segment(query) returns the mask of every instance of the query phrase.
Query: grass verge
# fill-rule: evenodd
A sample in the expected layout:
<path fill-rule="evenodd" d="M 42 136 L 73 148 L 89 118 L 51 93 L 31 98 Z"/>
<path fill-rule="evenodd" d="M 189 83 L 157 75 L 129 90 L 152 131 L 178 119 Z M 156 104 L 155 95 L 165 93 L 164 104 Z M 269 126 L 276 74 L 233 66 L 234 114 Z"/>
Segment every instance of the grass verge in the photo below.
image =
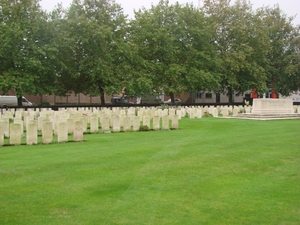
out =
<path fill-rule="evenodd" d="M 300 120 L 258 121 L 210 118 L 195 120 L 185 118 L 180 121 L 180 130 L 85 135 L 85 142 L 29 146 L 6 146 L 0 148 L 0 224 L 73 224 L 232 224 L 300 224 L 300 153 L 299 130 Z"/>

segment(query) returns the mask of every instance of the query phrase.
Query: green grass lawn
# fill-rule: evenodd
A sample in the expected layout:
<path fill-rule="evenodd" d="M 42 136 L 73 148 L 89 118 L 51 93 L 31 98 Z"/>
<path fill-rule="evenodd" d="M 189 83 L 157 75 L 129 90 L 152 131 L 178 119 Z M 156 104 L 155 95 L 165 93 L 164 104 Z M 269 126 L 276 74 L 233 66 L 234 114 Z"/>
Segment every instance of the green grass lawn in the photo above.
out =
<path fill-rule="evenodd" d="M 85 135 L 85 142 L 27 146 L 8 146 L 0 147 L 0 224 L 15 224 L 19 225 L 50 224 L 68 225 L 87 224 L 199 224 L 228 224 L 232 225 L 261 224 L 295 225 L 300 223 L 300 120 L 261 121 L 209 118 L 191 120 L 186 118 L 179 121 L 180 130 L 119 133 Z"/>

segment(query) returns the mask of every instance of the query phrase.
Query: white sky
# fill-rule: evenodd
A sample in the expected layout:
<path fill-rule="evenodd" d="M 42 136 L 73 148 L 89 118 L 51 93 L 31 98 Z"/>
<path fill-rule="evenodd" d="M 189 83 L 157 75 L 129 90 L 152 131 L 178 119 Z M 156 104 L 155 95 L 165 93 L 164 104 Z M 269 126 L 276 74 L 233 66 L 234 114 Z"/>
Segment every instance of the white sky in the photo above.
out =
<path fill-rule="evenodd" d="M 294 24 L 300 25 L 300 0 L 250 0 L 254 7 L 254 8 L 258 8 L 264 6 L 273 6 L 278 3 L 281 9 L 281 10 L 289 16 L 297 16 L 294 20 Z M 133 9 L 139 9 L 144 6 L 146 8 L 150 8 L 151 4 L 158 5 L 159 0 L 116 0 L 116 2 L 120 4 L 124 8 L 124 13 L 130 15 L 128 16 L 133 17 Z M 67 8 L 71 4 L 72 0 L 41 0 L 40 3 L 43 9 L 51 11 L 57 3 L 62 3 L 64 8 Z M 170 3 L 174 3 L 178 1 L 181 4 L 189 3 L 193 3 L 194 6 L 198 6 L 200 0 L 169 0 Z"/>

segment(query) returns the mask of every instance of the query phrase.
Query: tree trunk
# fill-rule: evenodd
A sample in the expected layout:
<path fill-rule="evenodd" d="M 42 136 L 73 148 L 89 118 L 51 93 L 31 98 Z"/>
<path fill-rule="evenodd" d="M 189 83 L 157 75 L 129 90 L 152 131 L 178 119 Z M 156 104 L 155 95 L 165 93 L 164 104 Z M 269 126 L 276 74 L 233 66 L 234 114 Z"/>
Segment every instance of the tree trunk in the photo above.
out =
<path fill-rule="evenodd" d="M 101 83 L 100 81 L 98 85 L 100 94 L 101 104 L 103 106 L 105 106 L 104 89 L 101 84 Z"/>
<path fill-rule="evenodd" d="M 174 99 L 174 93 L 172 92 L 170 92 L 169 95 L 171 99 L 171 104 L 174 104 L 175 100 Z"/>
<path fill-rule="evenodd" d="M 228 94 L 227 92 L 229 100 L 229 105 L 233 105 L 234 102 L 233 97 L 233 92 L 231 88 L 228 88 Z"/>

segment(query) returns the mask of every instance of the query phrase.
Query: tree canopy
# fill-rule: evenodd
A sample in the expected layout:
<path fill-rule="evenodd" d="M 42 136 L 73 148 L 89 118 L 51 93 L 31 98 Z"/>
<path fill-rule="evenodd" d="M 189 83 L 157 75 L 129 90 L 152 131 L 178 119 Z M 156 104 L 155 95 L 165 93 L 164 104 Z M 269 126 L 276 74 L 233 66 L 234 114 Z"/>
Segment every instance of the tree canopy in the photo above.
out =
<path fill-rule="evenodd" d="M 133 96 L 155 93 L 166 93 L 174 100 L 174 95 L 184 92 L 189 93 L 208 90 L 218 93 L 226 93 L 231 101 L 234 92 L 242 93 L 254 88 L 262 92 L 271 87 L 275 94 L 289 95 L 292 91 L 300 90 L 300 27 L 292 24 L 293 18 L 287 17 L 278 6 L 261 8 L 253 11 L 251 3 L 245 0 L 204 0 L 203 8 L 197 8 L 191 4 L 180 5 L 179 3 L 171 4 L 166 0 L 160 0 L 158 4 L 137 10 L 133 19 L 129 20 L 124 14 L 122 7 L 113 0 L 74 0 L 70 7 L 65 10 L 60 4 L 51 12 L 47 13 L 40 8 L 38 0 L 0 0 L 0 38 L 2 42 L 0 46 L 0 89 L 4 93 L 13 89 L 19 98 L 25 93 L 36 94 L 52 93 L 62 95 L 72 92 L 89 94 L 93 96 L 100 95 L 102 104 L 105 104 L 104 94 L 118 93 L 126 86 L 126 94 Z"/>
<path fill-rule="evenodd" d="M 162 92 L 169 94 L 174 103 L 174 94 L 179 94 L 183 92 L 192 92 L 205 89 L 217 89 L 219 76 L 214 69 L 217 65 L 216 50 L 212 41 L 214 24 L 207 20 L 204 15 L 196 8 L 191 5 L 187 4 L 183 6 L 178 4 L 170 5 L 168 1 L 161 0 L 156 6 L 152 5 L 151 9 L 142 9 L 136 12 L 135 17 L 131 24 L 132 33 L 130 37 L 138 47 L 138 53 L 143 59 L 146 67 L 142 74 L 151 77 L 151 89 L 156 93 Z"/>
<path fill-rule="evenodd" d="M 55 77 L 51 68 L 52 64 L 49 59 L 53 57 L 51 49 L 52 36 L 48 29 L 47 18 L 46 14 L 40 8 L 37 0 L 11 1 L 1 0 L 0 21 L 0 37 L 1 41 L 0 50 L 0 89 L 5 93 L 11 89 L 15 90 L 19 100 L 19 106 L 21 103 L 21 97 L 24 93 L 35 94 L 40 94 L 52 92 Z"/>

